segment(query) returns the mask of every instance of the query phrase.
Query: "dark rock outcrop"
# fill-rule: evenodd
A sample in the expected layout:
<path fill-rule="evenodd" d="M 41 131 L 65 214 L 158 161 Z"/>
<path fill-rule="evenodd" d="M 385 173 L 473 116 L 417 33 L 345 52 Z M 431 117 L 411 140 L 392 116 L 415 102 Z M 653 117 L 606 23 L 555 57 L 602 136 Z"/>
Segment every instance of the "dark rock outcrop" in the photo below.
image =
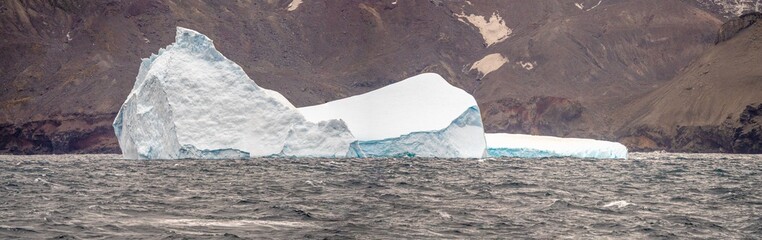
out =
<path fill-rule="evenodd" d="M 743 113 L 741 114 L 739 122 L 740 126 L 735 129 L 733 148 L 734 152 L 741 153 L 749 153 L 758 154 L 762 153 L 762 104 L 755 105 L 757 106 L 751 105 L 747 106 Z"/>
<path fill-rule="evenodd" d="M 732 38 L 742 31 L 748 28 L 762 19 L 762 13 L 756 12 L 745 14 L 737 18 L 732 19 L 728 21 L 723 24 L 718 32 L 717 37 L 715 44 L 720 43 Z"/>
<path fill-rule="evenodd" d="M 680 126 L 676 128 L 676 132 L 674 136 L 669 150 L 675 152 L 706 152 L 710 153 L 715 152 L 728 153 L 733 152 L 733 131 L 729 124 L 724 124 L 722 125 L 688 126 Z"/>
<path fill-rule="evenodd" d="M 713 125 L 687 126 L 678 126 L 673 129 L 666 129 L 643 125 L 633 128 L 618 140 L 626 145 L 632 151 L 648 151 L 663 150 L 675 152 L 712 152 L 735 153 L 750 153 L 755 154 L 762 153 L 762 104 L 753 104 L 746 107 L 739 117 L 729 117 L 723 124 Z"/>
<path fill-rule="evenodd" d="M 665 130 L 661 128 L 644 125 L 639 125 L 641 126 L 630 127 L 626 129 L 627 132 L 618 133 L 619 138 L 617 141 L 627 146 L 628 150 L 636 152 L 645 151 L 667 150 L 671 148 L 672 144 L 672 138 L 670 134 L 667 134 Z"/>
<path fill-rule="evenodd" d="M 74 153 L 120 153 L 111 124 L 115 114 L 95 115 L 78 115 L 60 116 L 54 119 L 27 122 L 22 124 L 0 124 L 0 152 L 16 154 L 51 154 Z"/>
<path fill-rule="evenodd" d="M 504 132 L 528 134 L 543 135 L 565 136 L 569 134 L 571 126 L 578 123 L 584 111 L 582 104 L 576 101 L 564 98 L 543 96 L 545 97 L 533 97 L 528 101 L 524 102 L 511 98 L 507 98 L 499 100 L 493 103 L 486 103 L 486 108 L 482 110 L 485 118 L 500 119 L 487 123 L 485 127 L 497 132 Z"/>

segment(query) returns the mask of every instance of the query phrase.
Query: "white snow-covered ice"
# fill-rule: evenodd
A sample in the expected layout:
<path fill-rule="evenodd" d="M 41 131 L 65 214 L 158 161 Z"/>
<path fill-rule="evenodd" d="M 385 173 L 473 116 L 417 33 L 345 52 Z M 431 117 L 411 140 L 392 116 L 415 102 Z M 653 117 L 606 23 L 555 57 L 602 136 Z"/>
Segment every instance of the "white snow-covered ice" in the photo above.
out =
<path fill-rule="evenodd" d="M 355 140 L 342 121 L 334 119 L 326 119 L 314 123 L 306 120 L 287 99 L 277 92 L 261 88 L 247 76 L 240 66 L 226 58 L 216 50 L 211 40 L 202 34 L 192 30 L 178 27 L 175 42 L 150 57 L 143 60 L 134 86 L 113 123 L 124 157 L 132 159 L 223 158 L 243 158 L 274 155 L 289 156 L 344 157 L 348 151 L 349 144 Z"/>
<path fill-rule="evenodd" d="M 479 158 L 483 156 L 486 145 L 480 114 L 475 99 L 464 91 L 451 85 L 437 74 L 422 74 L 368 93 L 315 106 L 296 109 L 281 93 L 259 87 L 240 67 L 217 51 L 209 38 L 193 30 L 178 27 L 175 42 L 150 57 L 143 60 L 134 86 L 119 112 L 113 125 L 125 158 L 137 159 L 218 158 L 245 158 L 262 156 L 327 157 L 378 157 L 403 156 Z"/>
<path fill-rule="evenodd" d="M 487 155 L 491 157 L 507 157 L 530 158 L 557 157 L 591 158 L 604 159 L 626 159 L 628 150 L 625 146 L 620 143 L 588 139 L 570 138 L 562 138 L 546 136 L 538 136 L 518 134 L 489 133 L 485 135 L 487 143 Z"/>
<path fill-rule="evenodd" d="M 485 143 L 480 113 L 476 107 L 470 107 L 450 124 L 450 125 L 443 129 L 435 131 L 426 131 L 414 132 L 397 137 L 377 140 L 358 141 L 352 144 L 348 157 L 429 157 L 452 158 L 480 158 L 484 156 L 484 149 Z"/>
<path fill-rule="evenodd" d="M 349 130 L 359 141 L 352 144 L 352 150 L 348 156 L 359 157 L 409 156 L 455 158 L 478 158 L 483 157 L 486 145 L 480 113 L 475 99 L 465 91 L 451 85 L 436 73 L 424 73 L 370 92 L 314 106 L 305 107 L 297 109 L 310 121 L 321 121 L 329 119 L 341 119 L 346 123 Z"/>
<path fill-rule="evenodd" d="M 136 159 L 170 159 L 193 158 L 201 159 L 242 158 L 265 156 L 309 157 L 430 157 L 453 158 L 520 157 L 627 158 L 627 149 L 622 144 L 585 139 L 571 139 L 513 134 L 484 134 L 482 119 L 476 100 L 470 94 L 450 84 L 438 74 L 424 73 L 367 93 L 314 106 L 296 108 L 280 93 L 260 87 L 246 75 L 240 66 L 224 57 L 209 38 L 193 30 L 178 27 L 175 42 L 142 61 L 134 87 L 123 104 L 113 124 L 119 144 L 125 158 Z"/>

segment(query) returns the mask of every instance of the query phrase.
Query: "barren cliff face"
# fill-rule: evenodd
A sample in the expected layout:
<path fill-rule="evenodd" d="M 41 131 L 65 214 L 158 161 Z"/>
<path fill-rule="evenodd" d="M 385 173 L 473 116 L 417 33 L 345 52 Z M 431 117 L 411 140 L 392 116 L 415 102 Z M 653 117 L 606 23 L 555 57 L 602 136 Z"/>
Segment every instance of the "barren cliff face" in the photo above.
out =
<path fill-rule="evenodd" d="M 176 26 L 191 28 L 208 35 L 222 53 L 240 65 L 260 85 L 280 92 L 298 106 L 312 105 L 369 91 L 422 72 L 437 72 L 455 85 L 473 94 L 479 102 L 487 130 L 567 136 L 615 139 L 616 110 L 666 84 L 693 60 L 713 44 L 725 10 L 708 3 L 683 0 L 613 0 L 417 1 L 395 0 L 373 1 L 293 1 L 289 0 L 187 1 L 138 0 L 132 1 L 73 1 L 11 0 L 0 3 L 0 25 L 3 35 L 0 45 L 0 124 L 0 151 L 20 153 L 45 152 L 112 152 L 118 149 L 109 124 L 134 82 L 140 60 L 170 43 Z"/>
<path fill-rule="evenodd" d="M 617 135 L 621 136 L 620 140 L 632 146 L 637 150 L 649 150 L 663 148 L 679 151 L 727 151 L 760 153 L 759 135 L 762 129 L 756 120 L 759 106 L 762 101 L 762 70 L 759 66 L 762 61 L 762 20 L 762 14 L 748 14 L 738 18 L 732 19 L 723 25 L 718 34 L 717 44 L 711 47 L 667 84 L 634 101 L 619 111 L 619 119 L 623 120 L 622 129 Z"/>

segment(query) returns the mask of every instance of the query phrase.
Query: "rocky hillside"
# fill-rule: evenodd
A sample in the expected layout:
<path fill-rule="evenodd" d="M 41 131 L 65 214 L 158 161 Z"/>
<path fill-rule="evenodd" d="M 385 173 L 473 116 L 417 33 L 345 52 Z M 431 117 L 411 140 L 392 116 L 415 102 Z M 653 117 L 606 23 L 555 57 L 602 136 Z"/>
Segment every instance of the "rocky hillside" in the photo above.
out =
<path fill-rule="evenodd" d="M 756 13 L 745 15 L 729 21 L 723 25 L 718 35 L 717 43 L 666 85 L 635 101 L 623 110 L 618 118 L 626 120 L 620 133 L 621 141 L 637 150 L 667 149 L 674 151 L 707 151 L 760 153 L 762 142 L 760 138 L 760 109 L 762 103 L 762 27 L 762 14 Z"/>
<path fill-rule="evenodd" d="M 223 54 L 240 65 L 260 85 L 281 92 L 298 106 L 312 105 L 372 90 L 422 72 L 435 72 L 477 97 L 488 130 L 616 140 L 617 123 L 623 121 L 615 113 L 635 100 L 667 85 L 684 68 L 714 44 L 724 11 L 690 0 L 608 0 L 422 1 L 385 0 L 381 1 L 336 0 L 332 1 L 264 0 L 213 1 L 106 0 L 102 1 L 54 0 L 9 0 L 0 3 L 0 28 L 4 34 L 0 46 L 0 83 L 0 153 L 118 152 L 110 123 L 133 84 L 140 59 L 172 42 L 175 25 L 191 28 L 210 36 Z"/>
<path fill-rule="evenodd" d="M 758 12 L 762 11 L 762 0 L 688 0 L 696 2 L 699 6 L 722 16 L 727 19 L 731 19 L 744 14 L 752 12 Z"/>

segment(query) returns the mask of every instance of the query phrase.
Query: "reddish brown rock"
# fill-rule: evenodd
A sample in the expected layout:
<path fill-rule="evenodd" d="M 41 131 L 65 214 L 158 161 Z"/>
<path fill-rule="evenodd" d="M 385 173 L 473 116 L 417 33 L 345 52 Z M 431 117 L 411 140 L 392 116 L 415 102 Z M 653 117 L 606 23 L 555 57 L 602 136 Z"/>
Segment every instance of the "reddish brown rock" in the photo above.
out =
<path fill-rule="evenodd" d="M 297 106 L 312 105 L 369 91 L 423 72 L 436 72 L 478 98 L 488 131 L 510 130 L 573 137 L 615 138 L 616 123 L 623 120 L 616 113 L 635 99 L 665 85 L 687 65 L 714 43 L 721 20 L 717 15 L 688 0 L 642 0 L 596 1 L 517 0 L 510 3 L 482 0 L 460 1 L 305 1 L 291 12 L 288 0 L 260 1 L 171 1 L 137 0 L 132 1 L 11 0 L 0 2 L 0 62 L 0 123 L 5 123 L 0 131 L 16 136 L 6 142 L 5 152 L 78 152 L 90 149 L 115 149 L 114 141 L 104 129 L 132 87 L 140 59 L 172 42 L 175 26 L 192 28 L 210 36 L 223 54 L 239 64 L 261 86 L 281 92 Z M 39 130 L 38 122 L 71 121 L 64 115 L 104 119 L 100 123 L 80 128 L 80 134 L 58 128 Z M 487 74 L 472 69 L 474 63 L 496 52 L 508 61 Z M 497 36 L 485 36 L 484 24 L 503 27 Z M 47 147 L 45 138 L 58 142 Z M 40 133 L 47 137 L 35 137 L 26 133 Z"/>

